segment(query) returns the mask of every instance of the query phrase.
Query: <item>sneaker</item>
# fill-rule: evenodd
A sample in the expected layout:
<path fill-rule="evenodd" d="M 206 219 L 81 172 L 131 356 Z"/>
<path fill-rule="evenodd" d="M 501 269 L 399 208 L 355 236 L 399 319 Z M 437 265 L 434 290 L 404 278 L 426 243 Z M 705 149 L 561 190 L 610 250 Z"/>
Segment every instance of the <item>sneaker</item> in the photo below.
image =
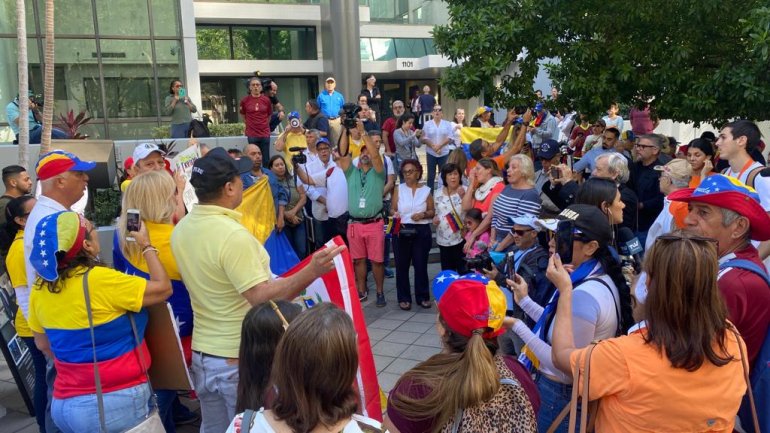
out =
<path fill-rule="evenodd" d="M 391 268 L 387 268 L 387 266 L 384 270 L 384 276 L 389 279 L 394 278 L 395 274 L 393 270 Z"/>
<path fill-rule="evenodd" d="M 368 293 L 364 292 L 366 293 L 359 293 L 359 301 L 361 302 L 366 302 L 364 301 L 368 300 Z"/>
<path fill-rule="evenodd" d="M 376 306 L 379 307 L 385 307 L 387 304 L 383 293 L 378 293 L 377 295 Z"/>

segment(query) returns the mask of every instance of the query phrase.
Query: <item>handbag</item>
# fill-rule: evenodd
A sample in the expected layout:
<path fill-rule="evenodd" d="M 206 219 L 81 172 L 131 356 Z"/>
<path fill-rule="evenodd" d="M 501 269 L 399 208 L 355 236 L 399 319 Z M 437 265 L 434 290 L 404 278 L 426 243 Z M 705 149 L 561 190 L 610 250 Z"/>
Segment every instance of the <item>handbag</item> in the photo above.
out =
<path fill-rule="evenodd" d="M 152 408 L 147 417 L 137 425 L 124 432 L 128 433 L 165 433 L 165 429 L 161 420 L 157 403 L 157 399 L 152 388 L 143 354 L 140 348 L 140 342 L 133 315 L 129 312 L 129 318 L 136 344 L 136 350 L 138 351 L 141 365 L 146 377 L 151 396 Z M 97 360 L 95 336 L 88 281 L 88 276 L 90 269 L 85 272 L 83 279 L 83 285 L 91 337 L 93 354 L 95 383 L 98 405 L 98 411 L 101 431 L 107 432 L 102 388 Z"/>

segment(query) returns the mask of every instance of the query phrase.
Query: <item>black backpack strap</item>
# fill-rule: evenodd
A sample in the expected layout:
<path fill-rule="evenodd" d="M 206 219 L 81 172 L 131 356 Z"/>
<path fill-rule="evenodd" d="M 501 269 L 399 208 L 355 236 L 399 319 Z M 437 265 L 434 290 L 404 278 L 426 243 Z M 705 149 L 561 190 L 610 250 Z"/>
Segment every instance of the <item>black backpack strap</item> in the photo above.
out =
<path fill-rule="evenodd" d="M 748 176 L 747 176 L 745 184 L 750 187 L 754 189 L 754 185 L 755 179 L 762 171 L 766 169 L 766 167 L 762 166 L 755 168 L 749 172 Z"/>

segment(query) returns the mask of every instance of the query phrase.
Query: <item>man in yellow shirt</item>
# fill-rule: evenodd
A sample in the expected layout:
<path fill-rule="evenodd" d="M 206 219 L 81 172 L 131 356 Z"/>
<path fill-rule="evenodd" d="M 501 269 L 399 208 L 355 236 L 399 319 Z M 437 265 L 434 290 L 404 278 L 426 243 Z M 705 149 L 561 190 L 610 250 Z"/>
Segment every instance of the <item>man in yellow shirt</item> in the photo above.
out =
<path fill-rule="evenodd" d="M 274 280 L 270 271 L 270 258 L 261 244 L 240 222 L 241 215 L 233 210 L 241 203 L 243 190 L 240 172 L 251 168 L 251 160 L 245 159 L 247 167 L 239 167 L 223 148 L 216 148 L 194 163 L 191 180 L 199 202 L 192 210 L 174 229 L 171 240 L 172 251 L 183 280 L 189 291 L 194 315 L 192 373 L 202 412 L 202 432 L 224 432 L 235 414 L 241 323 L 251 306 L 273 299 L 293 299 L 315 279 L 334 268 L 333 259 L 343 247 L 322 250 L 314 254 L 310 264 L 292 276 Z"/>

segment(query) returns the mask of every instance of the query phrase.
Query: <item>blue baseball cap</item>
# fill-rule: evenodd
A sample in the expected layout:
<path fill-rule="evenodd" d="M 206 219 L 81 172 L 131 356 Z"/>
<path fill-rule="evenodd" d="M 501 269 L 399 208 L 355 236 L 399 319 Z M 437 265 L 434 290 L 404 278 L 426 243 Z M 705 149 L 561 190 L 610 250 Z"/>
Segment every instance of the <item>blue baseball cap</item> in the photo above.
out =
<path fill-rule="evenodd" d="M 559 143 L 552 139 L 548 139 L 541 143 L 537 155 L 538 158 L 547 159 L 549 160 L 555 157 L 559 152 Z"/>

